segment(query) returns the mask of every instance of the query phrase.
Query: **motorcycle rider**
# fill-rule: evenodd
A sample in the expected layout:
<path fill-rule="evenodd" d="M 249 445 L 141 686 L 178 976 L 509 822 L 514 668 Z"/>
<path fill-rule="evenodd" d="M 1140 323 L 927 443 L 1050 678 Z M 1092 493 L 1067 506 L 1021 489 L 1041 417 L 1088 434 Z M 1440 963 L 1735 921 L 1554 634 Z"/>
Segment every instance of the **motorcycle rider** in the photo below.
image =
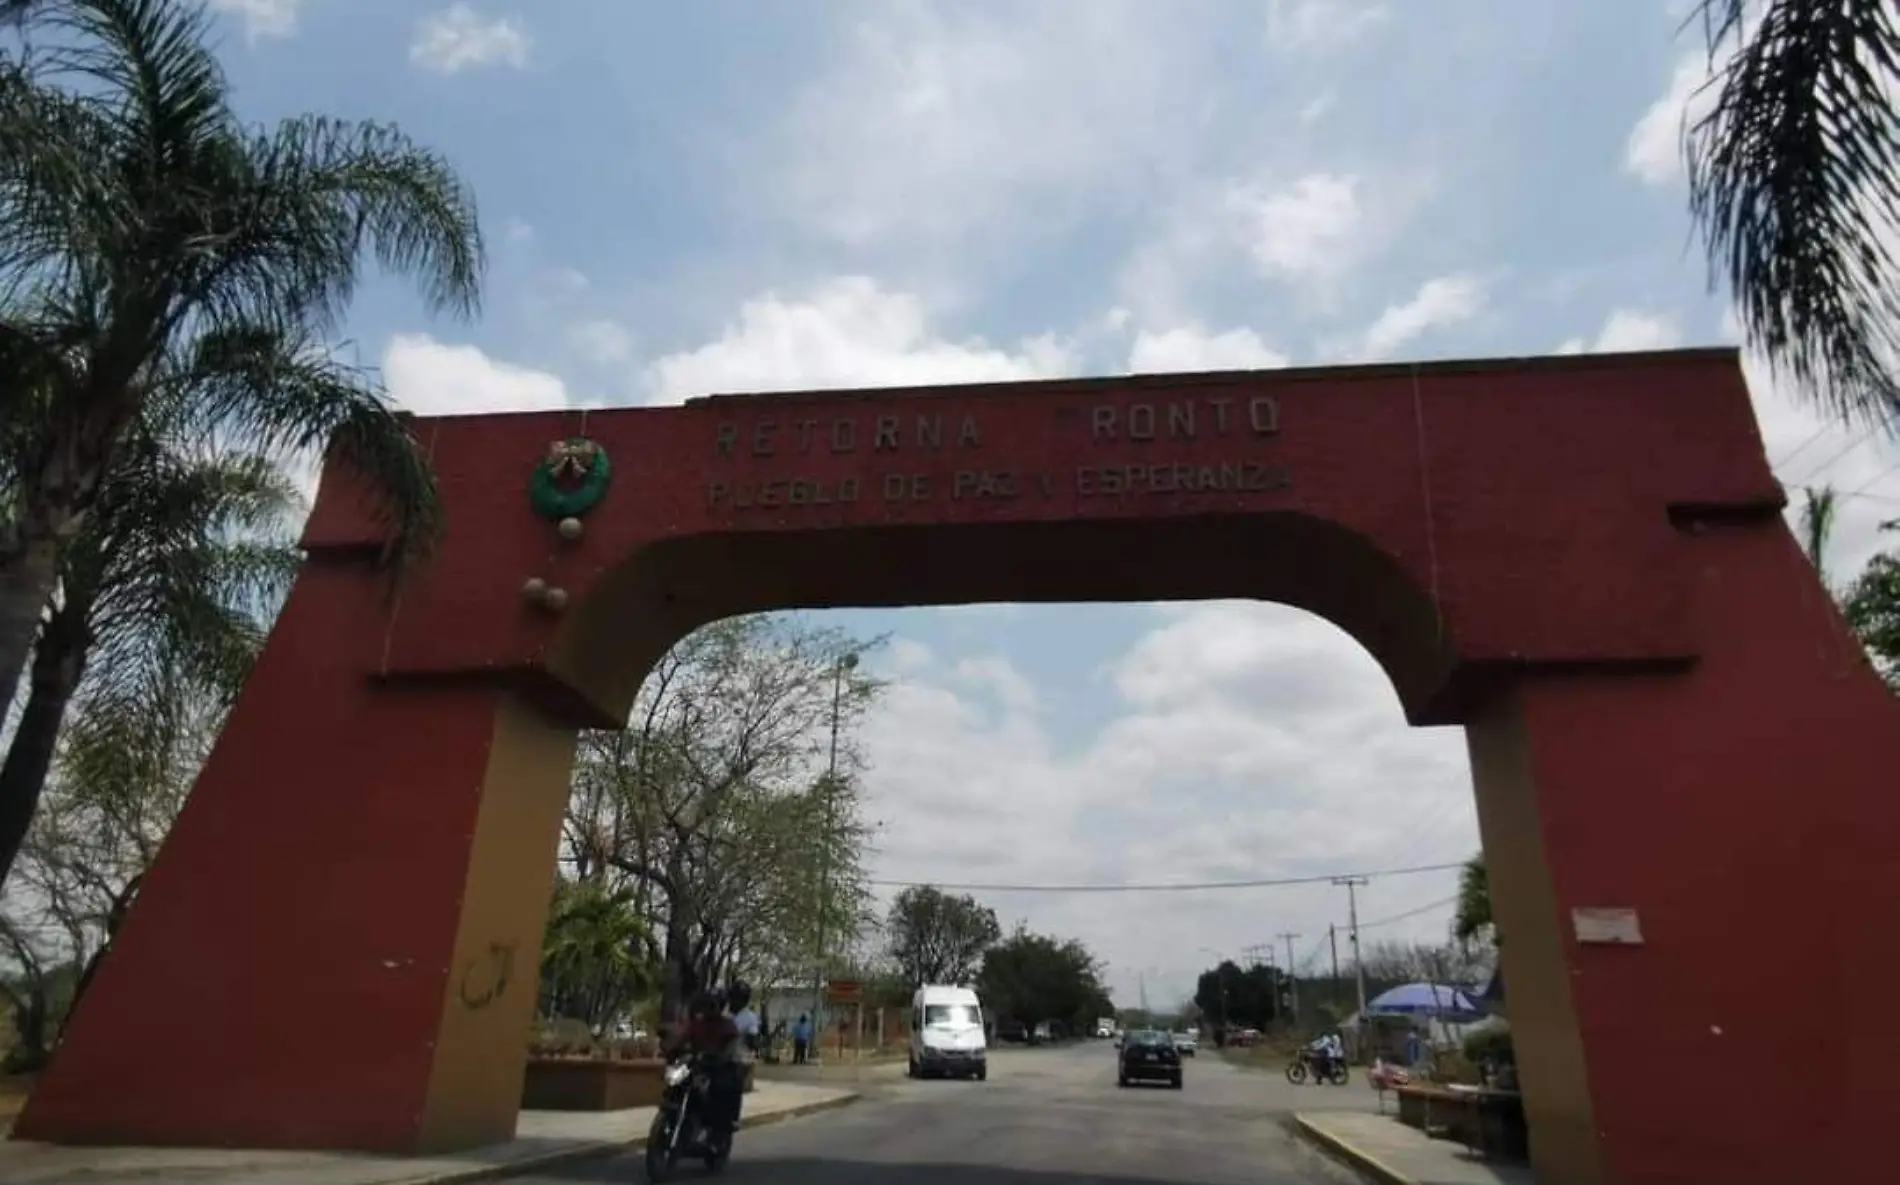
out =
<path fill-rule="evenodd" d="M 1345 1057 L 1343 1042 L 1336 1031 L 1328 1031 L 1308 1044 L 1304 1052 L 1313 1066 L 1315 1084 L 1325 1082 L 1335 1062 L 1343 1062 Z"/>
<path fill-rule="evenodd" d="M 738 1043 L 737 1029 L 724 1007 L 724 1001 L 714 993 L 700 992 L 693 997 L 686 1020 L 669 1044 L 670 1054 L 683 1050 L 703 1060 L 708 1072 L 707 1123 L 709 1127 L 730 1131 L 728 1124 L 736 1124 L 738 1110 L 734 1105 L 738 1081 L 733 1055 Z"/>

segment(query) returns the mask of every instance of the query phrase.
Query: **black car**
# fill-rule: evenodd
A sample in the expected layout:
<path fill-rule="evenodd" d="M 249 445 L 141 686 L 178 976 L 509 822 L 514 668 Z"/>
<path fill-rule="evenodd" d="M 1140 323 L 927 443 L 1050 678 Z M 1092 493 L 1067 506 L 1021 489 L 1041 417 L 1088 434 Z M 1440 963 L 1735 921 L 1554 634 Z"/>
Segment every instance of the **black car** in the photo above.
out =
<path fill-rule="evenodd" d="M 1126 1087 L 1140 1081 L 1164 1081 L 1175 1090 L 1182 1087 L 1182 1060 L 1169 1034 L 1150 1030 L 1129 1033 L 1118 1055 L 1118 1085 Z"/>

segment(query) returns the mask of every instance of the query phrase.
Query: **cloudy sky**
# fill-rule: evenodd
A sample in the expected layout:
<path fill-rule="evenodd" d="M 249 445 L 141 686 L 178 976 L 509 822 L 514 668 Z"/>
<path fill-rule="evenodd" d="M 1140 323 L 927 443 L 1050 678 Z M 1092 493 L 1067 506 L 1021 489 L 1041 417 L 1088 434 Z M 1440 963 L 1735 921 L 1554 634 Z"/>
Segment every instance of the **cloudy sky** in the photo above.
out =
<path fill-rule="evenodd" d="M 700 392 L 1666 347 L 1731 341 L 1725 299 L 1710 294 L 1685 214 L 1675 130 L 1704 60 L 1670 0 L 1436 0 L 1430 5 L 1373 0 L 721 0 L 665 5 L 609 0 L 216 0 L 240 102 L 257 119 L 306 110 L 391 119 L 453 157 L 478 190 L 495 254 L 485 316 L 473 327 L 430 320 L 400 285 L 368 287 L 350 326 L 355 350 L 381 367 L 399 402 L 425 413 L 675 401 Z M 1460 733 L 1407 729 L 1375 663 L 1333 625 L 1272 604 L 954 608 L 837 615 L 854 630 L 892 635 L 880 663 L 894 687 L 868 728 L 879 878 L 1019 885 L 1200 882 L 1342 873 L 1457 861 L 1478 844 Z M 1149 894 L 984 892 L 1004 919 L 1083 938 L 1108 960 L 1118 994 L 1178 998 L 1201 966 L 1290 932 L 1302 964 L 1346 916 L 1343 890 L 1315 887 Z M 1849 494 L 1834 567 L 1848 574 L 1876 547 L 1875 524 L 1900 514 L 1900 453 L 1824 426 L 1758 380 L 1754 389 L 1771 456 L 1789 484 L 1830 481 Z M 1442 936 L 1455 874 L 1377 878 L 1360 895 L 1368 939 Z"/>

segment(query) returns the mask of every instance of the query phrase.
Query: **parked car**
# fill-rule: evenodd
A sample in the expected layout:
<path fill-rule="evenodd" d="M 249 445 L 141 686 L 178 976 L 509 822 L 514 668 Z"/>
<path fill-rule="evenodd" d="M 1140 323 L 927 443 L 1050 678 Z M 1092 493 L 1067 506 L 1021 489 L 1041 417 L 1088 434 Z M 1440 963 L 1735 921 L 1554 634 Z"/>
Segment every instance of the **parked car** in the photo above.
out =
<path fill-rule="evenodd" d="M 1171 1088 L 1180 1089 L 1183 1084 L 1182 1059 L 1168 1033 L 1151 1030 L 1129 1032 L 1118 1056 L 1118 1085 L 1124 1087 L 1146 1081 L 1165 1081 Z"/>
<path fill-rule="evenodd" d="M 1173 1046 L 1180 1055 L 1186 1057 L 1196 1056 L 1198 1045 L 1198 1037 L 1193 1031 L 1182 1031 L 1173 1034 L 1172 1041 Z"/>

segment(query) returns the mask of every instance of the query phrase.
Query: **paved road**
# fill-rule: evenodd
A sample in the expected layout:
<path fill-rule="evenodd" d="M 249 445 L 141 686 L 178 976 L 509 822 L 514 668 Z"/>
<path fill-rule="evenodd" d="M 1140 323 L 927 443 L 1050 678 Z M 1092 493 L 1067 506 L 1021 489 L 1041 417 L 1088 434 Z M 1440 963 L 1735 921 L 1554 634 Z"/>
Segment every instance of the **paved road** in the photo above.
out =
<path fill-rule="evenodd" d="M 1069 1048 L 995 1051 L 988 1082 L 910 1081 L 893 1074 L 866 1078 L 863 1101 L 840 1110 L 741 1133 L 722 1185 L 1102 1185 L 1164 1182 L 1173 1185 L 1344 1185 L 1357 1179 L 1315 1153 L 1286 1130 L 1285 1113 L 1294 1106 L 1370 1104 L 1367 1088 L 1290 1088 L 1276 1076 L 1233 1068 L 1206 1054 L 1189 1062 L 1184 1089 L 1116 1087 L 1113 1050 L 1105 1042 Z M 634 1157 L 577 1164 L 529 1182 L 638 1182 L 644 1174 Z M 705 1174 L 683 1165 L 680 1181 L 695 1182 Z"/>

